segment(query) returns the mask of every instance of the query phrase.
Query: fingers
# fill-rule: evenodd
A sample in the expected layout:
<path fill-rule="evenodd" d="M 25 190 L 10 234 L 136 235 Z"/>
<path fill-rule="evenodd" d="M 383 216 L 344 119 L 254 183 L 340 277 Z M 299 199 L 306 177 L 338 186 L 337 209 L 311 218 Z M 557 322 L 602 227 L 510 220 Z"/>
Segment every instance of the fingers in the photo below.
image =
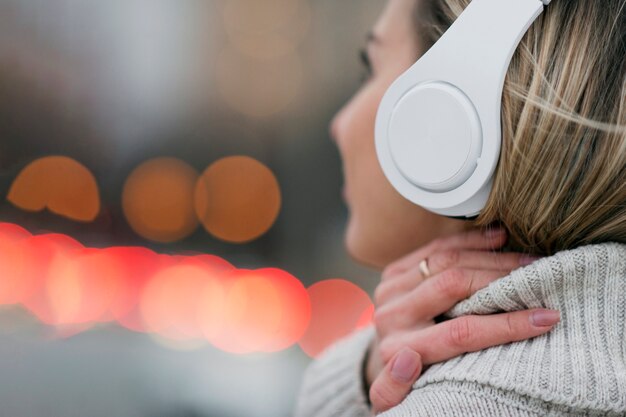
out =
<path fill-rule="evenodd" d="M 489 227 L 489 228 L 473 230 L 465 233 L 455 234 L 445 238 L 437 245 L 437 240 L 434 241 L 435 250 L 457 249 L 474 250 L 491 250 L 500 248 L 506 243 L 507 235 L 506 230 L 502 228 L 495 228 Z"/>
<path fill-rule="evenodd" d="M 374 294 L 374 300 L 377 307 L 387 303 L 392 299 L 402 295 L 411 291 L 421 284 L 424 278 L 417 267 L 401 273 L 398 277 L 394 279 L 383 280 L 376 288 Z"/>
<path fill-rule="evenodd" d="M 479 251 L 451 250 L 446 250 L 432 254 L 428 259 L 428 264 L 431 274 L 435 275 L 452 267 L 463 268 L 489 270 L 506 270 L 510 271 L 529 264 L 533 262 L 538 258 L 518 253 L 506 253 Z"/>
<path fill-rule="evenodd" d="M 413 307 L 413 315 L 422 319 L 431 320 L 435 317 L 447 311 L 460 301 L 468 298 L 476 292 L 486 287 L 493 282 L 507 275 L 508 271 L 484 271 L 454 268 L 447 270 L 436 276 L 426 281 L 403 299 L 402 302 L 410 303 Z"/>
<path fill-rule="evenodd" d="M 466 298 L 500 278 L 508 274 L 508 271 L 485 271 L 458 269 L 450 269 L 425 281 L 410 291 L 399 295 L 385 304 L 380 304 L 375 313 L 374 319 L 379 336 L 384 337 L 393 331 L 410 328 L 417 329 L 421 328 L 420 323 L 429 322 L 435 317 L 447 311 L 460 301 Z M 398 288 L 391 288 L 401 280 L 393 280 L 380 284 L 376 291 L 375 295 L 379 298 L 392 296 L 391 291 Z"/>
<path fill-rule="evenodd" d="M 380 354 L 384 362 L 388 360 L 404 346 L 408 346 L 420 353 L 424 365 L 444 361 L 468 352 L 472 352 L 503 344 L 529 339 L 547 333 L 560 321 L 560 315 L 558 311 L 541 309 L 534 309 L 515 312 L 482 316 L 465 316 L 454 319 L 417 331 L 405 332 L 392 339 L 388 338 L 379 345 Z"/>
<path fill-rule="evenodd" d="M 374 413 L 377 414 L 387 410 L 399 404 L 407 396 L 413 385 L 421 373 L 422 367 L 421 357 L 417 352 L 405 347 L 396 354 L 377 378 L 372 385 L 369 393 Z"/>
<path fill-rule="evenodd" d="M 465 270 L 500 271 L 504 273 L 498 273 L 498 277 L 503 277 L 507 275 L 513 270 L 531 263 L 539 258 L 517 253 L 504 253 L 471 251 L 449 250 L 432 254 L 428 259 L 428 263 L 431 274 L 429 281 L 443 273 Z M 375 296 L 376 305 L 379 306 L 421 285 L 425 279 L 417 266 L 397 275 L 392 279 L 383 280 L 376 289 Z"/>
<path fill-rule="evenodd" d="M 383 271 L 382 280 L 392 279 L 396 277 L 400 274 L 418 266 L 419 262 L 428 258 L 436 252 L 452 250 L 471 250 L 475 251 L 486 250 L 494 250 L 502 247 L 506 242 L 507 238 L 507 234 L 505 230 L 500 228 L 494 229 L 475 230 L 442 238 L 436 239 L 427 245 L 391 264 Z"/>

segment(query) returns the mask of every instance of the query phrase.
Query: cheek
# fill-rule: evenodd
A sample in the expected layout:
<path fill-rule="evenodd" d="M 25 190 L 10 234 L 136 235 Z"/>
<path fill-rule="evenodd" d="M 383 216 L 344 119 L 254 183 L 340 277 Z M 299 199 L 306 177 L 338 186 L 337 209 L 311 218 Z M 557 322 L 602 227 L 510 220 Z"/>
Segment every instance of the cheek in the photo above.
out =
<path fill-rule="evenodd" d="M 404 200 L 392 187 L 384 175 L 378 161 L 375 148 L 374 130 L 377 108 L 387 85 L 379 87 L 374 86 L 358 95 L 341 111 L 333 126 L 343 160 L 347 196 L 350 215 L 346 236 L 346 245 L 351 255 L 361 262 L 376 266 L 382 265 L 398 252 L 395 240 L 405 241 L 400 235 L 408 233 L 405 227 L 395 227 L 397 223 L 392 219 L 403 218 L 414 207 Z"/>

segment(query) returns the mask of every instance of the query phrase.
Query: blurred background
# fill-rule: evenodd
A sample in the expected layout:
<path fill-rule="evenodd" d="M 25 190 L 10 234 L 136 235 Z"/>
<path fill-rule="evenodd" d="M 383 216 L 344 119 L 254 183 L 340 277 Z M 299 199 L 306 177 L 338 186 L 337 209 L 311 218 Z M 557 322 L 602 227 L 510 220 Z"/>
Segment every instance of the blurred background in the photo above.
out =
<path fill-rule="evenodd" d="M 20 417 L 125 416 L 289 417 L 305 366 L 329 343 L 372 320 L 371 296 L 379 275 L 352 262 L 342 246 L 346 212 L 341 196 L 342 177 L 339 156 L 327 133 L 331 117 L 358 87 L 364 72 L 357 55 L 384 2 L 367 0 L 0 0 L 0 193 L 0 359 L 0 416 Z"/>

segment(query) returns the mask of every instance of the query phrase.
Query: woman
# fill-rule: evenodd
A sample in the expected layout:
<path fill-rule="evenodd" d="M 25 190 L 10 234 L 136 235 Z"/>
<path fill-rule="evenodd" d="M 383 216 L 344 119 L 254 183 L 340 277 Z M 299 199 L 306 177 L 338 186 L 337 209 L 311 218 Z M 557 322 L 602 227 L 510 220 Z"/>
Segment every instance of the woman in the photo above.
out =
<path fill-rule="evenodd" d="M 624 344 L 626 308 L 626 124 L 625 0 L 556 0 L 532 26 L 517 49 L 507 74 L 502 109 L 503 149 L 489 201 L 477 221 L 477 225 L 501 224 L 506 231 L 489 237 L 475 233 L 441 239 L 387 267 L 377 292 L 376 328 L 354 335 L 331 348 L 308 369 L 297 408 L 297 416 L 370 415 L 360 377 L 374 384 L 368 394 L 379 411 L 397 403 L 427 365 L 403 403 L 387 412 L 384 416 L 493 415 L 528 416 L 551 415 L 626 415 L 626 349 Z M 441 229 L 450 234 L 465 229 L 466 225 L 423 213 L 398 197 L 384 180 L 370 144 L 376 107 L 387 87 L 442 35 L 468 4 L 467 0 L 390 0 L 370 39 L 367 55 L 374 72 L 363 88 L 336 118 L 331 129 L 344 159 L 351 217 L 346 241 L 355 258 L 381 267 L 423 241 L 413 235 L 434 237 Z M 485 339 L 485 320 L 493 320 L 493 334 L 506 335 L 498 314 L 477 319 L 476 315 L 508 312 L 509 328 L 525 330 L 525 337 L 508 335 L 515 343 L 491 347 L 499 342 Z M 529 308 L 547 308 L 561 311 L 562 321 L 550 332 L 544 331 L 558 320 L 550 311 L 541 311 L 535 321 L 515 320 Z M 502 246 L 507 232 L 511 249 L 547 257 L 539 260 L 518 255 L 478 252 Z M 433 325 L 428 319 L 445 312 L 442 324 Z M 535 339 L 528 323 L 545 324 L 543 332 L 535 325 Z M 424 224 L 432 225 L 427 235 L 421 234 Z M 451 359 L 461 352 L 473 352 Z"/>

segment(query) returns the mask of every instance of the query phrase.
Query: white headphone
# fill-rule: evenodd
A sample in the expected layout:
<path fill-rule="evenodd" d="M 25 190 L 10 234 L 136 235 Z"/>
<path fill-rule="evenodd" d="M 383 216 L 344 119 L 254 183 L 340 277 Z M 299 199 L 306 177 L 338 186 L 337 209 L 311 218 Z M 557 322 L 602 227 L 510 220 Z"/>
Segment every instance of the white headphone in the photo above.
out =
<path fill-rule="evenodd" d="M 483 209 L 492 188 L 493 176 L 499 158 L 501 143 L 501 106 L 504 81 L 512 56 L 523 36 L 551 0 L 473 0 L 434 46 L 392 84 L 385 94 L 379 107 L 376 122 L 376 147 L 379 160 L 385 174 L 393 186 L 408 200 L 438 214 L 454 217 L 474 217 Z"/>

